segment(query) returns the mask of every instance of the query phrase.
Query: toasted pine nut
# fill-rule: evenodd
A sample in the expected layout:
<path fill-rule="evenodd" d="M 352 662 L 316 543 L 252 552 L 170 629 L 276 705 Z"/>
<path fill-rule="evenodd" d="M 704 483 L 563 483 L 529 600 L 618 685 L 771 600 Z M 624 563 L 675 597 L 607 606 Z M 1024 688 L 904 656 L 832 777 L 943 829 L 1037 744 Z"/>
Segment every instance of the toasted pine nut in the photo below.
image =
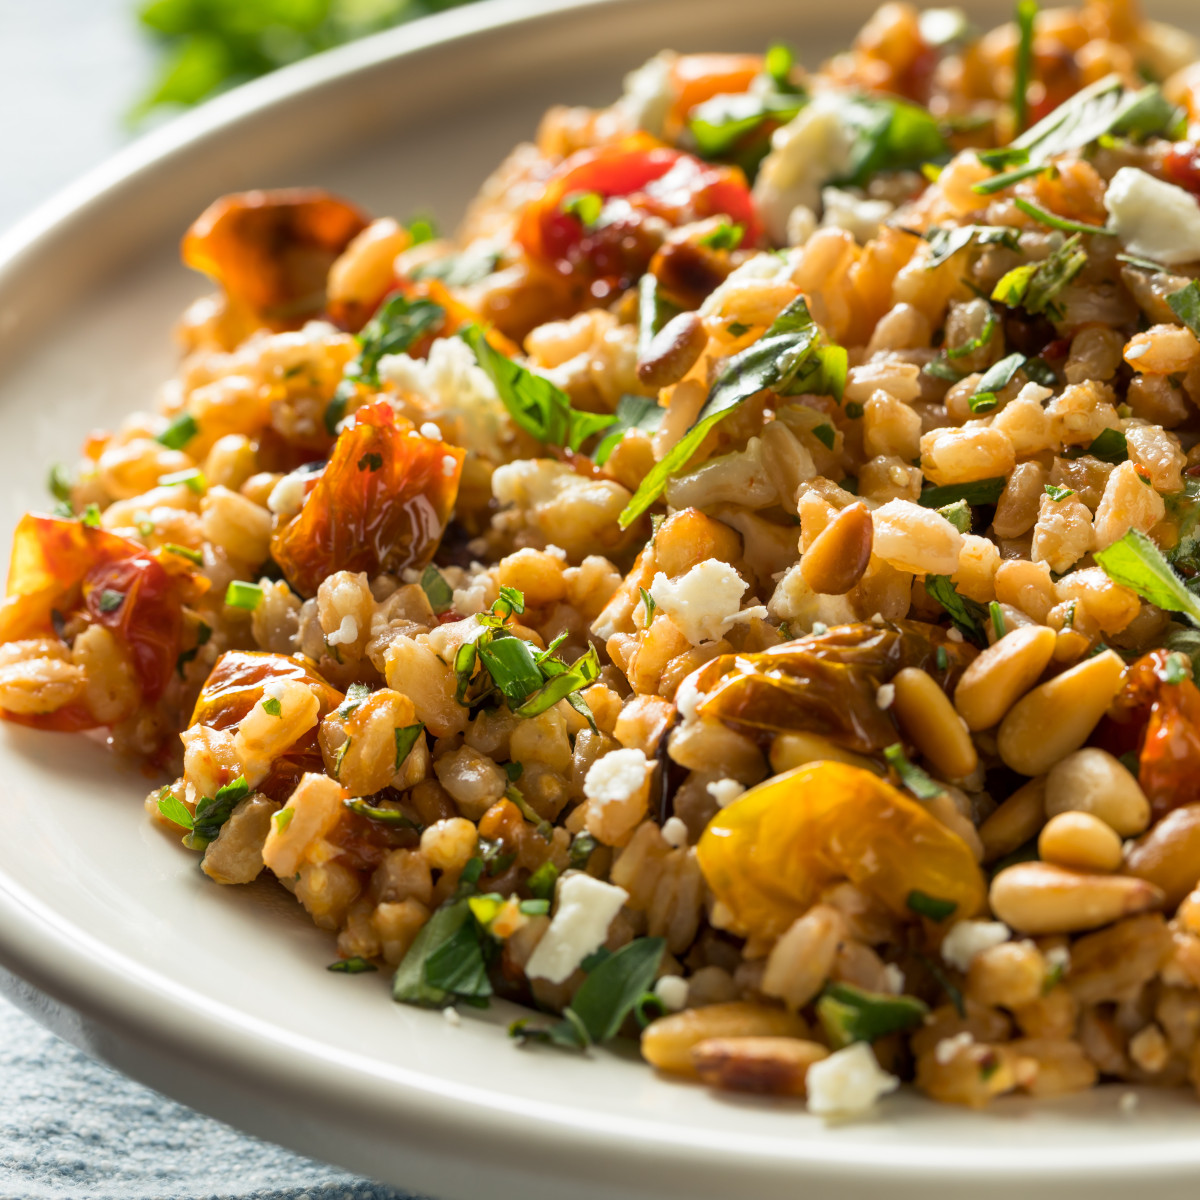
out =
<path fill-rule="evenodd" d="M 787 1037 L 807 1040 L 810 1032 L 803 1018 L 782 1009 L 747 1002 L 737 1001 L 687 1010 L 661 1018 L 651 1023 L 642 1033 L 641 1046 L 643 1057 L 658 1069 L 691 1076 L 695 1074 L 691 1051 L 703 1042 L 716 1038 Z"/>
<path fill-rule="evenodd" d="M 1123 856 L 1121 839 L 1113 828 L 1089 812 L 1061 812 L 1051 818 L 1041 832 L 1038 842 L 1039 855 L 1044 861 L 1067 868 L 1100 873 L 1114 871 L 1121 865 Z"/>
<path fill-rule="evenodd" d="M 700 317 L 695 312 L 683 312 L 667 322 L 651 341 L 644 356 L 637 364 L 638 380 L 647 387 L 656 388 L 666 387 L 681 380 L 695 363 L 707 344 L 707 335 Z"/>
<path fill-rule="evenodd" d="M 1168 909 L 1174 909 L 1190 894 L 1200 880 L 1200 804 L 1190 804 L 1174 810 L 1159 821 L 1131 847 L 1125 861 L 1128 873 L 1151 882 L 1164 889 Z"/>
<path fill-rule="evenodd" d="M 1101 719 L 1120 687 L 1125 673 L 1125 663 L 1114 651 L 1108 650 L 1071 668 L 1029 692 L 1011 708 L 1000 724 L 997 745 L 1001 760 L 1018 773 L 1033 776 L 1048 770 L 1053 764 L 1081 746 Z"/>
<path fill-rule="evenodd" d="M 1046 777 L 1042 775 L 1030 780 L 1011 795 L 985 820 L 978 830 L 984 849 L 984 862 L 992 861 L 1013 852 L 1034 837 L 1045 822 L 1045 787 Z"/>
<path fill-rule="evenodd" d="M 822 735 L 800 731 L 779 733 L 772 741 L 769 754 L 770 763 L 773 771 L 779 773 L 816 761 L 837 761 L 864 768 L 879 774 L 881 769 L 876 761 L 844 749 Z"/>
<path fill-rule="evenodd" d="M 1150 804 L 1134 776 L 1111 754 L 1096 747 L 1086 747 L 1068 755 L 1056 764 L 1047 775 L 1046 812 L 1049 817 L 1070 811 L 1091 813 L 1124 837 L 1134 836 L 1143 832 L 1150 822 Z"/>
<path fill-rule="evenodd" d="M 857 502 L 841 510 L 817 536 L 801 557 L 801 577 L 815 593 L 842 596 L 858 583 L 870 562 L 874 533 L 872 517 L 865 504 Z"/>
<path fill-rule="evenodd" d="M 1054 631 L 1045 626 L 1033 625 L 1014 629 L 981 653 L 966 669 L 955 691 L 954 705 L 972 732 L 986 729 L 998 723 L 1021 696 L 1031 688 L 1047 665 L 1054 651 L 1056 640 Z"/>
<path fill-rule="evenodd" d="M 782 1095 L 804 1095 L 808 1067 L 829 1055 L 829 1050 L 818 1043 L 790 1037 L 711 1038 L 692 1049 L 692 1058 L 696 1072 L 705 1084 L 725 1089 Z"/>
<path fill-rule="evenodd" d="M 944 691 L 928 673 L 916 668 L 904 668 L 893 678 L 894 694 L 893 710 L 900 725 L 909 738 L 943 777 L 950 780 L 966 778 L 978 767 L 978 756 L 967 727 Z"/>
<path fill-rule="evenodd" d="M 1142 880 L 1124 876 L 1084 874 L 1041 862 L 1025 862 L 1009 867 L 997 874 L 991 885 L 989 900 L 995 915 L 1012 928 L 1030 935 L 1072 932 L 1097 928 L 1125 917 L 1159 908 L 1164 898 L 1161 888 Z"/>

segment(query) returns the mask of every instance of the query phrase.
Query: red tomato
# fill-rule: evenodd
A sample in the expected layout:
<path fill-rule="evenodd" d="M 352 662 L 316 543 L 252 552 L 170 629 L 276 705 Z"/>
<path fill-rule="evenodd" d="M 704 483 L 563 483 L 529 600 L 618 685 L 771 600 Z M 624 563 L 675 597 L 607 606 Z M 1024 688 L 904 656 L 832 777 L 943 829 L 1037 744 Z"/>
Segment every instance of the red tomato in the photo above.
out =
<path fill-rule="evenodd" d="M 612 288 L 627 287 L 643 273 L 667 228 L 710 216 L 724 215 L 744 228 L 741 246 L 758 245 L 762 231 L 743 173 L 735 167 L 706 164 L 699 159 L 663 145 L 647 135 L 637 135 L 616 144 L 585 150 L 567 159 L 549 179 L 542 197 L 527 207 L 518 226 L 517 238 L 532 257 L 552 264 L 561 274 L 610 281 Z M 576 194 L 598 193 L 607 204 L 603 220 L 587 229 L 578 215 L 563 211 L 564 202 Z"/>
<path fill-rule="evenodd" d="M 322 579 L 339 570 L 374 574 L 428 564 L 440 541 L 456 499 L 464 451 L 440 441 L 419 436 L 411 422 L 399 416 L 384 402 L 358 408 L 354 424 L 340 434 L 328 463 L 307 494 L 300 512 L 272 536 L 272 554 L 290 584 L 304 597 L 315 596 Z"/>
<path fill-rule="evenodd" d="M 693 108 L 717 95 L 745 93 L 763 68 L 763 58 L 759 55 L 711 53 L 680 56 L 671 67 L 671 84 L 675 95 L 666 119 L 666 136 L 672 137 L 680 132 Z"/>
<path fill-rule="evenodd" d="M 1169 180 L 1195 194 L 1200 195 L 1200 145 L 1193 142 L 1182 142 L 1174 145 L 1164 158 L 1164 170 Z"/>

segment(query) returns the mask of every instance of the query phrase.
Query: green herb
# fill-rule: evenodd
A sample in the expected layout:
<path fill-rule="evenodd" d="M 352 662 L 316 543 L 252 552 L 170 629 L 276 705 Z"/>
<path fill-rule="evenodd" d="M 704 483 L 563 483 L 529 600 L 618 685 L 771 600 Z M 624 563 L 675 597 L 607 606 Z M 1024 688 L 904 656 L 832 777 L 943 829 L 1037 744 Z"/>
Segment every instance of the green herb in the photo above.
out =
<path fill-rule="evenodd" d="M 836 388 L 837 363 L 822 358 L 819 332 L 802 295 L 783 310 L 763 336 L 746 349 L 728 359 L 691 428 L 649 473 L 620 516 L 621 528 L 626 528 L 656 500 L 672 477 L 684 467 L 713 428 L 755 394 L 767 389 L 783 394 Z M 840 400 L 840 386 L 833 392 Z"/>
<path fill-rule="evenodd" d="M 156 439 L 159 443 L 172 450 L 180 450 L 195 437 L 199 430 L 198 424 L 192 415 L 186 412 L 180 414 L 173 418 L 164 430 Z"/>
<path fill-rule="evenodd" d="M 481 282 L 495 271 L 500 259 L 500 252 L 493 243 L 477 240 L 460 253 L 424 263 L 410 273 L 413 280 L 438 279 L 449 287 L 469 287 Z"/>
<path fill-rule="evenodd" d="M 361 956 L 354 956 L 339 960 L 328 965 L 326 969 L 334 973 L 356 974 L 376 972 L 379 968 L 367 959 Z"/>
<path fill-rule="evenodd" d="M 850 401 L 845 404 L 844 408 L 844 412 L 847 418 L 852 419 L 859 419 L 864 415 L 865 409 L 861 403 Z"/>
<path fill-rule="evenodd" d="M 884 757 L 896 772 L 904 786 L 920 799 L 931 800 L 941 795 L 945 789 L 934 782 L 926 772 L 909 761 L 900 743 L 896 743 L 884 749 Z"/>
<path fill-rule="evenodd" d="M 158 485 L 168 487 L 182 484 L 195 494 L 202 495 L 207 491 L 207 482 L 203 473 L 199 468 L 190 468 L 160 476 L 157 481 Z"/>
<path fill-rule="evenodd" d="M 1042 996 L 1047 996 L 1062 980 L 1066 972 L 1066 965 L 1062 961 L 1053 963 L 1047 973 L 1043 982 L 1041 992 Z"/>
<path fill-rule="evenodd" d="M 840 1049 L 859 1041 L 872 1042 L 889 1034 L 913 1029 L 921 1025 L 928 1013 L 928 1006 L 914 996 L 870 992 L 846 983 L 832 983 L 827 986 L 816 1005 L 817 1015 L 832 1047 Z"/>
<path fill-rule="evenodd" d="M 587 651 L 571 665 L 567 666 L 553 659 L 541 659 L 538 664 L 544 675 L 551 664 L 562 669 L 551 675 L 543 686 L 514 711 L 517 716 L 527 718 L 536 716 L 552 707 L 560 700 L 570 698 L 572 694 L 596 681 L 601 671 L 596 647 L 590 645 Z"/>
<path fill-rule="evenodd" d="M 998 322 L 997 316 L 993 310 L 989 309 L 983 327 L 978 335 L 962 345 L 954 348 L 947 347 L 944 352 L 947 359 L 956 359 L 972 354 L 986 346 L 990 340 Z"/>
<path fill-rule="evenodd" d="M 732 338 L 739 338 L 745 335 L 752 327 L 740 322 L 732 322 L 726 327 L 726 331 Z"/>
<path fill-rule="evenodd" d="M 1058 383 L 1056 374 L 1049 364 L 1039 357 L 1034 357 L 1026 360 L 1023 369 L 1030 380 L 1044 387 L 1055 388 Z"/>
<path fill-rule="evenodd" d="M 474 324 L 460 331 L 459 336 L 471 347 L 481 368 L 491 379 L 501 400 L 516 425 L 545 444 L 566 446 L 577 451 L 589 437 L 613 424 L 616 418 L 611 414 L 600 414 L 575 410 L 565 392 L 543 376 L 537 375 L 491 347 L 481 329 Z"/>
<path fill-rule="evenodd" d="M 193 661 L 197 656 L 200 648 L 207 644 L 213 632 L 211 627 L 206 622 L 200 621 L 197 626 L 196 633 L 196 642 L 194 646 L 180 653 L 177 658 L 176 669 L 181 679 L 185 677 L 185 667 Z"/>
<path fill-rule="evenodd" d="M 1132 590 L 1144 599 L 1164 610 L 1181 614 L 1195 625 L 1200 626 L 1200 603 L 1172 568 L 1154 542 L 1139 530 L 1131 529 L 1120 539 L 1105 549 L 1095 552 L 1095 561 L 1115 582 Z"/>
<path fill-rule="evenodd" d="M 353 683 L 348 688 L 343 701 L 334 712 L 334 716 L 344 721 L 350 717 L 371 693 L 370 687 L 362 683 Z"/>
<path fill-rule="evenodd" d="M 423 723 L 417 723 L 404 727 L 398 727 L 394 729 L 395 752 L 395 770 L 399 771 L 402 765 L 412 751 L 424 728 Z"/>
<path fill-rule="evenodd" d="M 528 881 L 528 887 L 534 898 L 542 900 L 548 900 L 553 899 L 559 873 L 553 862 L 548 859 L 531 874 Z"/>
<path fill-rule="evenodd" d="M 333 396 L 326 407 L 323 418 L 324 423 L 327 433 L 332 437 L 336 437 L 338 432 L 338 426 L 344 418 L 350 401 L 358 392 L 353 381 L 344 380 L 338 386 Z"/>
<path fill-rule="evenodd" d="M 262 700 L 262 708 L 268 715 L 279 718 L 282 718 L 282 710 L 281 701 L 275 697 L 267 697 Z"/>
<path fill-rule="evenodd" d="M 988 608 L 990 618 L 994 635 L 997 641 L 1003 638 L 1008 633 L 1005 618 L 999 602 L 991 601 Z"/>
<path fill-rule="evenodd" d="M 1012 101 L 1015 127 L 1020 132 L 1026 125 L 1028 109 L 1028 89 L 1032 77 L 1033 63 L 1034 25 L 1039 6 L 1035 0 L 1018 0 L 1016 7 L 1016 23 L 1018 31 L 1018 43 L 1015 62 Z"/>
<path fill-rule="evenodd" d="M 585 870 L 592 855 L 599 844 L 592 834 L 584 832 L 575 835 L 570 845 L 568 866 L 573 869 Z"/>
<path fill-rule="evenodd" d="M 203 556 L 201 551 L 196 550 L 173 543 L 166 543 L 163 548 L 167 552 L 183 558 L 198 566 L 203 566 Z"/>
<path fill-rule="evenodd" d="M 775 43 L 770 45 L 764 57 L 764 72 L 776 86 L 783 88 L 792 88 L 790 77 L 795 61 L 794 53 L 790 46 L 784 43 Z"/>
<path fill-rule="evenodd" d="M 1128 448 L 1126 436 L 1122 431 L 1114 428 L 1107 428 L 1089 445 L 1085 453 L 1102 461 L 1114 464 L 1120 464 L 1128 459 Z"/>
<path fill-rule="evenodd" d="M 645 623 L 647 627 L 651 624 L 657 605 L 650 593 L 643 587 L 639 587 L 639 591 L 641 599 L 645 607 L 646 616 Z"/>
<path fill-rule="evenodd" d="M 416 246 L 436 239 L 438 235 L 436 222 L 432 216 L 420 216 L 411 220 L 407 227 L 410 239 L 410 246 Z"/>
<path fill-rule="evenodd" d="M 975 392 L 969 400 L 969 406 L 973 412 L 985 412 L 995 408 L 998 403 L 997 393 L 1008 385 L 1026 362 L 1025 355 L 1014 353 L 1000 360 L 985 372 L 978 384 Z"/>
<path fill-rule="evenodd" d="M 66 468 L 61 464 L 54 464 L 50 469 L 47 484 L 48 490 L 55 499 L 64 504 L 70 504 L 72 484 Z"/>
<path fill-rule="evenodd" d="M 851 139 L 847 170 L 833 182 L 835 186 L 864 186 L 876 175 L 882 172 L 914 169 L 931 160 L 943 159 L 950 152 L 936 119 L 925 108 L 905 101 L 884 97 L 860 97 L 846 98 L 837 110 L 841 125 Z"/>
<path fill-rule="evenodd" d="M 1046 494 L 1055 502 L 1060 502 L 1076 493 L 1072 489 L 1051 484 L 1046 484 L 1044 488 Z"/>
<path fill-rule="evenodd" d="M 368 470 L 373 473 L 381 469 L 383 462 L 382 454 L 377 453 L 367 453 L 360 458 L 357 464 L 357 469 L 360 471 Z"/>
<path fill-rule="evenodd" d="M 106 588 L 101 591 L 98 603 L 100 613 L 109 613 L 120 607 L 125 599 L 125 594 L 117 590 Z"/>
<path fill-rule="evenodd" d="M 951 504 L 938 509 L 937 512 L 948 521 L 961 533 L 965 534 L 970 532 L 972 524 L 972 515 L 970 506 L 963 500 L 959 500 Z"/>
<path fill-rule="evenodd" d="M 639 279 L 637 320 L 638 328 L 638 349 L 639 357 L 645 356 L 654 337 L 670 319 L 682 310 L 661 293 L 656 275 L 648 272 Z"/>
<path fill-rule="evenodd" d="M 350 811 L 383 825 L 416 830 L 420 833 L 422 826 L 397 809 L 377 807 L 362 799 L 351 798 L 343 801 L 344 806 Z"/>
<path fill-rule="evenodd" d="M 169 787 L 164 787 L 160 791 L 157 803 L 158 811 L 163 817 L 186 830 L 192 830 L 194 822 L 192 814 L 180 800 L 170 791 Z"/>
<path fill-rule="evenodd" d="M 606 200 L 600 193 L 593 191 L 581 191 L 568 194 L 562 201 L 561 210 L 564 214 L 576 217 L 585 229 L 592 229 L 599 220 Z"/>
<path fill-rule="evenodd" d="M 534 646 L 519 638 L 507 637 L 480 638 L 476 645 L 479 661 L 514 711 L 530 696 L 543 686 L 543 676 L 538 666 Z"/>
<path fill-rule="evenodd" d="M 1166 301 L 1172 311 L 1179 319 L 1196 337 L 1200 339 L 1200 282 L 1192 280 L 1187 286 L 1168 295 Z"/>
<path fill-rule="evenodd" d="M 1189 659 L 1192 664 L 1192 677 L 1196 678 L 1200 673 L 1200 631 L 1189 628 L 1183 628 L 1172 631 L 1164 640 L 1164 648 L 1180 653 Z M 1136 775 L 1136 765 L 1133 771 Z"/>
<path fill-rule="evenodd" d="M 592 457 L 597 466 L 603 466 L 628 431 L 634 430 L 651 435 L 660 427 L 666 412 L 654 398 L 632 395 L 623 395 L 619 401 L 615 413 L 615 422 L 596 447 Z"/>
<path fill-rule="evenodd" d="M 547 1029 L 529 1029 L 527 1021 L 519 1021 L 510 1027 L 510 1035 L 524 1040 L 544 1041 L 570 1048 L 582 1049 L 609 1041 L 618 1034 L 625 1020 L 653 985 L 666 946 L 665 939 L 642 937 L 628 943 L 593 966 L 576 992 L 561 1021 Z"/>
<path fill-rule="evenodd" d="M 398 967 L 393 978 L 393 996 L 396 1001 L 428 1007 L 443 1007 L 454 995 L 485 999 L 492 993 L 478 931 L 467 898 L 461 898 L 437 909 L 422 928 Z"/>
<path fill-rule="evenodd" d="M 534 899 L 524 900 L 519 902 L 519 910 L 523 915 L 530 916 L 535 916 L 548 915 L 550 908 L 550 900 L 545 898 L 539 899 Z"/>
<path fill-rule="evenodd" d="M 1162 681 L 1170 685 L 1178 685 L 1192 676 L 1191 661 L 1186 655 L 1176 652 L 1168 654 L 1166 662 L 1161 674 Z"/>
<path fill-rule="evenodd" d="M 193 850 L 202 850 L 216 838 L 221 828 L 231 815 L 235 806 L 251 792 L 243 774 L 218 790 L 214 797 L 203 797 L 197 802 L 191 831 L 184 840 L 184 844 Z"/>
<path fill-rule="evenodd" d="M 94 528 L 99 527 L 101 523 L 101 513 L 98 505 L 94 502 L 88 504 L 85 509 L 80 518 L 83 525 Z"/>
<path fill-rule="evenodd" d="M 271 822 L 274 829 L 277 834 L 282 834 L 288 827 L 291 823 L 295 815 L 295 809 L 291 807 L 285 807 L 272 814 Z"/>
<path fill-rule="evenodd" d="M 745 227 L 740 224 L 732 223 L 723 219 L 721 223 L 698 239 L 698 245 L 715 250 L 734 250 L 740 245 L 745 232 Z"/>
<path fill-rule="evenodd" d="M 1074 221 L 1059 216 L 1022 197 L 1015 197 L 1013 202 L 1018 209 L 1040 223 L 1049 227 L 1066 233 L 1095 234 L 1115 237 L 1115 231 L 1104 226 L 1097 226 L 1092 224 Z"/>
<path fill-rule="evenodd" d="M 986 610 L 976 602 L 960 595 L 954 586 L 950 576 L 938 575 L 926 575 L 925 586 L 927 593 L 945 609 L 955 627 L 969 640 L 981 647 L 988 645 L 983 623 L 987 616 Z"/>
<path fill-rule="evenodd" d="M 504 795 L 518 810 L 526 821 L 534 827 L 536 832 L 548 843 L 552 840 L 553 828 L 550 822 L 542 817 L 528 802 L 518 787 L 514 784 L 509 784 L 505 791 Z"/>
<path fill-rule="evenodd" d="M 395 292 L 386 298 L 370 320 L 356 336 L 360 349 L 357 357 L 348 364 L 345 371 L 347 378 L 374 387 L 379 385 L 378 364 L 384 356 L 404 353 L 420 340 L 442 328 L 446 319 L 445 308 L 426 298 L 412 298 L 402 292 Z"/>
<path fill-rule="evenodd" d="M 704 159 L 732 161 L 752 177 L 771 146 L 766 132 L 776 125 L 785 124 L 797 115 L 807 102 L 807 98 L 794 89 L 782 90 L 776 79 L 759 91 L 717 95 L 695 106 L 689 115 L 688 129 L 698 155 Z"/>
<path fill-rule="evenodd" d="M 917 955 L 918 960 L 922 963 L 947 995 L 959 1016 L 965 1018 L 967 1014 L 963 995 L 961 991 L 949 978 L 938 962 L 923 955 Z"/>
<path fill-rule="evenodd" d="M 518 781 L 522 776 L 524 772 L 523 764 L 519 762 L 509 762 L 504 765 L 504 770 L 509 781 L 514 782 Z"/>
<path fill-rule="evenodd" d="M 832 425 L 825 423 L 814 427 L 811 431 L 814 436 L 828 449 L 832 450 L 835 443 L 836 433 Z"/>
<path fill-rule="evenodd" d="M 949 665 L 948 654 L 945 645 L 938 645 L 936 655 L 936 664 L 939 671 L 946 671 Z"/>
<path fill-rule="evenodd" d="M 1170 274 L 1170 268 L 1155 261 L 1137 256 L 1122 253 L 1116 256 L 1116 260 L 1151 273 Z"/>
<path fill-rule="evenodd" d="M 225 597 L 225 606 L 251 611 L 255 611 L 262 600 L 263 594 L 263 588 L 258 584 L 245 581 L 235 580 L 228 585 Z"/>
<path fill-rule="evenodd" d="M 913 912 L 936 922 L 943 922 L 955 913 L 958 907 L 956 902 L 932 896 L 915 889 L 907 895 L 906 905 Z"/>
<path fill-rule="evenodd" d="M 962 484 L 953 484 L 925 489 L 921 494 L 918 501 L 921 506 L 929 508 L 941 508 L 959 501 L 963 501 L 972 506 L 988 505 L 997 503 L 1007 483 L 1006 477 L 994 477 Z"/>
<path fill-rule="evenodd" d="M 448 610 L 453 605 L 453 590 L 438 568 L 431 564 L 424 569 L 419 582 L 435 614 Z"/>
<path fill-rule="evenodd" d="M 1045 260 L 1015 268 L 1000 279 L 992 293 L 992 299 L 1013 308 L 1022 308 L 1031 315 L 1045 313 L 1053 319 L 1062 319 L 1062 310 L 1056 299 L 1086 265 L 1087 255 L 1080 245 L 1081 234 L 1076 233 L 1069 238 Z"/>
<path fill-rule="evenodd" d="M 924 373 L 936 378 L 953 383 L 957 383 L 964 377 L 962 371 L 956 367 L 943 355 L 939 354 L 924 365 L 922 369 Z"/>
<path fill-rule="evenodd" d="M 925 265 L 928 270 L 934 269 L 947 261 L 957 253 L 973 243 L 980 246 L 1001 245 L 1016 252 L 1019 248 L 1019 231 L 1014 227 L 973 225 L 956 227 L 932 227 L 923 235 L 930 244 L 931 254 Z"/>

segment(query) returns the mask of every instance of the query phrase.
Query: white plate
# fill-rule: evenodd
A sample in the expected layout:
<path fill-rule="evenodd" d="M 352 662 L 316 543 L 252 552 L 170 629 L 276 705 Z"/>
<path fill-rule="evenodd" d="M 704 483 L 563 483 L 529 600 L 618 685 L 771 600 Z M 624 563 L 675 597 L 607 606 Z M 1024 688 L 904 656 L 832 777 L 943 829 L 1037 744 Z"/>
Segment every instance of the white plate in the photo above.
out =
<path fill-rule="evenodd" d="M 0 733 L 5 795 L 0 808 L 0 950 L 10 996 L 83 1048 L 164 1092 L 270 1139 L 429 1195 L 524 1200 L 733 1196 L 858 1200 L 885 1191 L 896 1200 L 1009 1197 L 1194 1197 L 1200 1180 L 1200 1110 L 1189 1094 L 1146 1095 L 1134 1116 L 1118 1112 L 1119 1088 L 1046 1105 L 1007 1101 L 980 1115 L 899 1096 L 873 1121 L 829 1128 L 794 1105 L 733 1099 L 657 1078 L 628 1051 L 581 1056 L 512 1047 L 504 1037 L 505 1005 L 454 1028 L 439 1015 L 390 1003 L 384 975 L 349 977 L 323 971 L 334 950 L 282 894 L 265 887 L 219 889 L 199 874 L 194 857 L 145 823 L 140 805 L 150 781 L 85 740 L 6 727 Z M 433 210 L 452 221 L 484 175 L 552 102 L 602 102 L 615 94 L 622 73 L 662 46 L 757 48 L 783 36 L 811 63 L 846 40 L 869 11 L 869 1 L 594 0 L 590 2 L 494 0 L 309 61 L 230 95 L 139 143 L 49 205 L 0 244 L 0 522 L 6 538 L 22 510 L 42 502 L 46 464 L 70 456 L 90 425 L 114 425 L 130 408 L 147 405 L 171 366 L 170 328 L 177 313 L 204 285 L 176 264 L 175 242 L 189 221 L 215 194 L 249 186 L 308 183 L 331 186 L 383 214 Z M 1157 16 L 1195 25 L 1194 0 L 1155 10 Z"/>

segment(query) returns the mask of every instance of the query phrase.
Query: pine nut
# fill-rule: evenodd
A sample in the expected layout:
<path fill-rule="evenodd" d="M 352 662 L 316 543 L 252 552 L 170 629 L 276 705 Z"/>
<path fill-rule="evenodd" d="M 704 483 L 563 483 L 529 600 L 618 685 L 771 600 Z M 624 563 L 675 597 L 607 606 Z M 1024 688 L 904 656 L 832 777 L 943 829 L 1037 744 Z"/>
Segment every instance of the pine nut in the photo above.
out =
<path fill-rule="evenodd" d="M 877 774 L 882 772 L 877 761 L 844 749 L 822 735 L 799 731 L 779 733 L 772 741 L 769 754 L 770 765 L 775 773 L 781 773 L 811 762 L 822 761 L 836 761 L 870 770 Z"/>
<path fill-rule="evenodd" d="M 1126 859 L 1126 870 L 1130 874 L 1146 880 L 1162 888 L 1166 895 L 1167 909 L 1174 909 L 1190 894 L 1200 880 L 1200 804 L 1192 804 L 1175 809 L 1163 818 L 1131 847 Z"/>
<path fill-rule="evenodd" d="M 1113 828 L 1089 812 L 1062 812 L 1052 817 L 1040 833 L 1037 849 L 1042 860 L 1064 868 L 1101 873 L 1116 871 L 1120 866 L 1123 859 L 1121 839 Z"/>
<path fill-rule="evenodd" d="M 641 1050 L 647 1061 L 660 1070 L 694 1076 L 693 1049 L 709 1039 L 756 1037 L 787 1037 L 807 1040 L 810 1032 L 802 1018 L 785 1010 L 747 1002 L 737 1001 L 687 1010 L 661 1018 L 651 1023 L 642 1033 Z"/>
<path fill-rule="evenodd" d="M 1108 650 L 1071 668 L 1029 692 L 1011 708 L 1000 724 L 997 740 L 998 753 L 1005 764 L 1022 774 L 1032 776 L 1046 771 L 1058 761 L 1081 746 L 1101 719 L 1120 687 L 1125 673 L 1124 661 L 1114 651 Z"/>
<path fill-rule="evenodd" d="M 700 318 L 695 312 L 683 312 L 667 322 L 654 337 L 647 348 L 645 356 L 638 361 L 637 374 L 640 382 L 650 388 L 663 388 L 675 383 L 684 377 L 695 363 L 707 344 L 707 334 Z"/>
<path fill-rule="evenodd" d="M 944 691 L 928 673 L 916 668 L 904 668 L 893 678 L 894 694 L 893 711 L 903 731 L 941 776 L 950 780 L 961 779 L 971 774 L 978 765 L 978 756 L 967 727 Z"/>
<path fill-rule="evenodd" d="M 718 1088 L 778 1095 L 804 1096 L 807 1071 L 814 1063 L 829 1056 L 829 1049 L 817 1043 L 792 1037 L 737 1037 L 710 1039 L 697 1045 L 691 1053 L 696 1072 L 704 1083 Z"/>
<path fill-rule="evenodd" d="M 984 849 L 984 861 L 989 862 L 1011 853 L 1034 837 L 1045 822 L 1045 775 L 1030 780 L 1003 802 L 983 823 L 978 830 Z"/>
<path fill-rule="evenodd" d="M 1056 636 L 1053 630 L 1040 624 L 1014 629 L 984 651 L 967 667 L 955 691 L 954 706 L 972 732 L 988 728 L 998 723 L 1015 703 L 1033 686 L 1050 660 L 1055 648 Z"/>
<path fill-rule="evenodd" d="M 801 558 L 801 576 L 811 589 L 818 594 L 843 595 L 858 583 L 870 562 L 874 533 L 872 517 L 865 504 L 857 502 L 841 510 L 816 537 Z"/>
<path fill-rule="evenodd" d="M 1046 811 L 1048 817 L 1071 811 L 1090 813 L 1108 825 L 1122 837 L 1134 836 L 1143 832 L 1150 823 L 1150 804 L 1135 777 L 1111 754 L 1096 747 L 1086 747 L 1066 756 L 1051 769 L 1047 778 Z"/>
<path fill-rule="evenodd" d="M 1162 889 L 1143 880 L 1113 875 L 1088 875 L 1041 862 L 1025 862 L 1005 869 L 994 877 L 988 897 L 996 917 L 1015 930 L 1034 935 L 1083 931 L 1109 924 L 1121 918 L 1159 908 L 1164 900 Z"/>

